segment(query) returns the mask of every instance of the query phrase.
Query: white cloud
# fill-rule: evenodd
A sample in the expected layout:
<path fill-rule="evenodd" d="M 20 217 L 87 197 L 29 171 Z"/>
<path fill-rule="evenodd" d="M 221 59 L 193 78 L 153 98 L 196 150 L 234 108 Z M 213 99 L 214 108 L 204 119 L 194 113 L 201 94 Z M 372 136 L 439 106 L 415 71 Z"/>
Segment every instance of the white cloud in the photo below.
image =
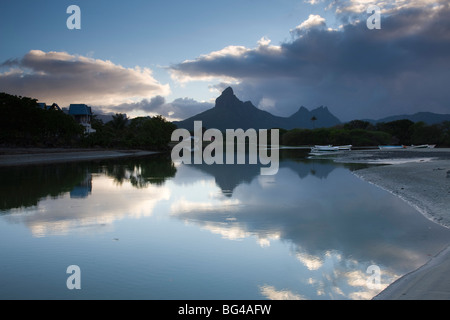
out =
<path fill-rule="evenodd" d="M 258 45 L 261 46 L 268 46 L 271 42 L 271 40 L 270 39 L 266 37 L 262 37 L 258 42 Z"/>
<path fill-rule="evenodd" d="M 303 296 L 299 294 L 293 293 L 292 291 L 288 290 L 279 290 L 274 287 L 274 286 L 265 285 L 260 287 L 261 294 L 270 300 L 305 300 L 307 299 Z"/>
<path fill-rule="evenodd" d="M 382 13 L 387 14 L 397 12 L 406 9 L 418 9 L 441 8 L 449 3 L 447 0 L 386 0 L 382 1 L 374 0 L 324 0 L 329 3 L 328 8 L 335 8 L 335 12 L 338 14 L 349 14 L 354 13 L 359 14 L 365 12 L 369 5 L 376 5 L 380 8 Z M 311 0 L 311 2 L 318 2 L 315 0 Z"/>
<path fill-rule="evenodd" d="M 322 0 L 306 0 L 303 2 L 308 3 L 312 5 L 315 5 L 320 3 L 324 1 Z"/>
<path fill-rule="evenodd" d="M 309 29 L 315 27 L 324 27 L 326 26 L 326 22 L 325 18 L 324 18 L 319 15 L 316 15 L 313 14 L 309 15 L 308 19 L 303 22 L 299 25 L 293 30 L 290 31 L 301 31 Z"/>
<path fill-rule="evenodd" d="M 142 116 L 153 116 L 160 115 L 171 121 L 183 120 L 214 107 L 214 103 L 200 102 L 190 98 L 178 98 L 171 102 L 166 102 L 165 98 L 161 96 L 156 96 L 150 99 L 144 99 L 138 102 L 130 103 L 125 103 L 113 106 L 95 106 L 94 110 L 101 110 L 105 113 L 125 113 L 131 117 Z"/>
<path fill-rule="evenodd" d="M 66 52 L 46 52 L 39 50 L 30 50 L 22 59 L 10 60 L 0 65 L 8 70 L 0 74 L 0 87 L 7 93 L 28 96 L 49 103 L 56 102 L 62 106 L 66 106 L 71 103 L 84 103 L 98 105 L 110 105 L 134 101 L 159 95 L 164 96 L 170 94 L 170 86 L 161 84 L 153 77 L 152 70 L 137 66 L 133 68 L 126 68 L 110 61 L 70 54 Z"/>
<path fill-rule="evenodd" d="M 323 265 L 324 261 L 322 260 L 320 256 L 315 256 L 310 254 L 304 253 L 297 253 L 296 256 L 299 261 L 309 269 L 307 270 L 316 270 L 320 269 Z"/>

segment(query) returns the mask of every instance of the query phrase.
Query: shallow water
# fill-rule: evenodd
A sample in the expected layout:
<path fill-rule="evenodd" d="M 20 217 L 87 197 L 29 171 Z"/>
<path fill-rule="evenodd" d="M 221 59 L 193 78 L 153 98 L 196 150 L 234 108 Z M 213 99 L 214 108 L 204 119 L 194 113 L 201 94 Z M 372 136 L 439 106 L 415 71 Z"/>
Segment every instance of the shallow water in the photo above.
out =
<path fill-rule="evenodd" d="M 0 168 L 0 299 L 326 299 L 370 299 L 399 277 L 423 264 L 450 242 L 450 231 L 431 222 L 401 200 L 386 192 L 357 178 L 352 172 L 356 167 L 325 161 L 306 160 L 303 150 L 281 150 L 280 171 L 274 176 L 261 176 L 258 165 L 174 165 L 167 154 L 143 158 L 38 166 Z M 81 272 L 77 278 L 82 289 L 69 290 L 67 267 L 77 265 Z M 379 283 L 370 280 L 379 279 L 367 269 L 374 264 L 380 272 Z"/>

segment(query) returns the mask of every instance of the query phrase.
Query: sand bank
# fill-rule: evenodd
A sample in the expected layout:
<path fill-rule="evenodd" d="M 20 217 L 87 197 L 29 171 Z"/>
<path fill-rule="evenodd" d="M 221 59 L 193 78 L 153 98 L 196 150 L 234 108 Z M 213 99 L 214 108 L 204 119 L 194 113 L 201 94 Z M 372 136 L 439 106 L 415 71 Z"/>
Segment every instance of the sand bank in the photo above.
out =
<path fill-rule="evenodd" d="M 409 150 L 399 150 L 385 151 L 377 150 L 348 152 L 335 158 L 336 162 L 385 164 L 355 171 L 355 175 L 386 190 L 399 197 L 414 207 L 426 217 L 431 220 L 448 228 L 450 227 L 450 149 L 413 149 Z M 428 300 L 443 299 L 450 300 L 450 246 L 430 259 L 424 266 L 400 278 L 373 299 L 393 300 L 398 299 Z"/>
<path fill-rule="evenodd" d="M 157 152 L 137 150 L 110 150 L 74 149 L 45 149 L 34 148 L 30 149 L 0 149 L 0 166 L 10 166 L 25 165 L 40 164 L 64 162 L 84 161 L 129 157 L 146 156 L 158 153 Z"/>

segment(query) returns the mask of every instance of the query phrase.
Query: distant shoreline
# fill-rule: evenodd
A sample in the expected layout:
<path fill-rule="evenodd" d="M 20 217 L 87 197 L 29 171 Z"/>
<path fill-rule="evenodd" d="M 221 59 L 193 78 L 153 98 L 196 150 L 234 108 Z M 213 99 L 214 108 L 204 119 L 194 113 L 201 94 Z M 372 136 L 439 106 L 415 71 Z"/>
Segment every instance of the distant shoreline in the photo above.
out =
<path fill-rule="evenodd" d="M 0 148 L 0 167 L 43 164 L 69 162 L 96 160 L 110 159 L 114 158 L 135 157 L 147 156 L 161 153 L 157 151 L 133 150 L 118 150 L 96 149 L 82 149 L 60 148 Z"/>

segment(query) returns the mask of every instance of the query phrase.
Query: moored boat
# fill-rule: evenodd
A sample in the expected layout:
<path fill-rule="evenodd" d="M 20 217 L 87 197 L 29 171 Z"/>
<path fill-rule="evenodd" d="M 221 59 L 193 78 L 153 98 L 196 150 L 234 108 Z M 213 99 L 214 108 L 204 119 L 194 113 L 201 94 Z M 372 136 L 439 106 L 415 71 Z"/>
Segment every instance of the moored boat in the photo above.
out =
<path fill-rule="evenodd" d="M 381 150 L 390 150 L 401 149 L 405 149 L 406 147 L 402 145 L 400 146 L 387 145 L 383 146 L 380 145 L 379 148 Z"/>
<path fill-rule="evenodd" d="M 331 155 L 345 151 L 347 151 L 351 150 L 352 146 L 352 145 L 335 146 L 329 145 L 325 146 L 317 145 L 311 148 L 310 156 L 311 155 Z"/>
<path fill-rule="evenodd" d="M 315 147 L 311 148 L 311 151 L 315 151 L 320 152 L 320 151 L 325 152 L 339 151 L 339 147 L 335 147 L 330 145 L 326 146 L 324 146 L 316 145 Z"/>
<path fill-rule="evenodd" d="M 436 145 L 431 145 L 425 144 L 427 145 L 419 145 L 417 146 L 413 145 L 408 148 L 419 149 L 434 148 L 435 148 Z"/>

